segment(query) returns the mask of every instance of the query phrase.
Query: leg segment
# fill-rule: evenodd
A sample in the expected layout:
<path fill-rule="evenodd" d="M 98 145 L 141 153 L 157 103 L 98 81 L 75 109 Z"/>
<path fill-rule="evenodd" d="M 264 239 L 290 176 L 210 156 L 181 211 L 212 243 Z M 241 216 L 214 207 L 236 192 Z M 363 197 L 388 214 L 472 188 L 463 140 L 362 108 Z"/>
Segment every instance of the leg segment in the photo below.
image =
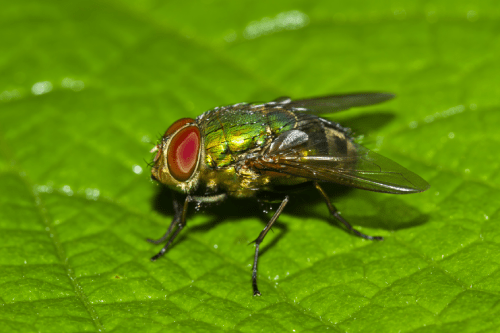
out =
<path fill-rule="evenodd" d="M 369 240 L 383 240 L 383 237 L 379 236 L 371 236 L 364 234 L 359 231 L 355 229 L 343 218 L 341 216 L 338 212 L 336 208 L 332 205 L 326 193 L 320 186 L 317 182 L 314 182 L 314 185 L 321 195 L 325 201 L 326 204 L 331 214 L 332 215 L 338 220 L 346 226 L 346 228 L 358 236 Z"/>
<path fill-rule="evenodd" d="M 165 241 L 171 233 L 172 231 L 175 227 L 175 225 L 181 221 L 183 210 L 178 200 L 174 198 L 173 204 L 174 208 L 174 217 L 169 227 L 164 235 L 160 238 L 155 240 L 153 239 L 148 238 L 147 241 L 154 244 L 159 244 Z"/>
<path fill-rule="evenodd" d="M 186 218 L 188 207 L 189 202 L 191 201 L 191 197 L 187 196 L 184 202 L 183 208 L 180 212 L 180 220 L 179 215 L 177 211 L 175 216 L 167 231 L 164 236 L 156 241 L 164 241 L 172 231 L 175 227 L 176 223 L 178 228 L 170 238 L 165 246 L 156 255 L 151 258 L 151 261 L 155 261 L 163 255 L 164 255 L 170 245 L 186 224 Z M 174 204 L 174 209 L 177 209 L 175 205 L 179 206 L 178 204 Z M 157 244 L 155 240 L 152 242 Z"/>
<path fill-rule="evenodd" d="M 255 241 L 255 254 L 253 266 L 252 280 L 253 292 L 253 296 L 262 296 L 257 286 L 257 267 L 259 247 L 264 238 L 274 223 L 282 212 L 289 200 L 289 196 L 286 196 L 281 203 L 279 207 L 265 227 L 261 232 L 258 237 Z"/>
<path fill-rule="evenodd" d="M 147 239 L 148 242 L 155 244 L 161 243 L 167 239 L 177 226 L 177 228 L 170 238 L 165 246 L 156 255 L 151 258 L 151 261 L 155 261 L 163 255 L 165 254 L 169 247 L 180 232 L 184 228 L 186 224 L 186 219 L 188 208 L 189 202 L 198 202 L 213 203 L 222 201 L 228 196 L 225 194 L 218 194 L 220 195 L 208 196 L 187 196 L 184 201 L 182 208 L 180 202 L 176 199 L 174 199 L 174 208 L 175 214 L 173 219 L 166 233 L 159 239 L 155 240 L 151 239 Z"/>

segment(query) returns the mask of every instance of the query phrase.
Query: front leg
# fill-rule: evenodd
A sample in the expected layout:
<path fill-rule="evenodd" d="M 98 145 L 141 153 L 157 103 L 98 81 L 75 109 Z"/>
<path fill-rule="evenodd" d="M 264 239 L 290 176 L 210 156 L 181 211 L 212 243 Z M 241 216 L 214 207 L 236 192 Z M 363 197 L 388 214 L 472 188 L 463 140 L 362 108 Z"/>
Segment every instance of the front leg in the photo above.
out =
<path fill-rule="evenodd" d="M 149 239 L 151 238 L 145 239 L 149 242 L 155 244 L 159 244 L 165 241 L 168 237 L 174 228 L 176 224 L 180 222 L 182 218 L 183 209 L 182 208 L 180 201 L 176 198 L 174 198 L 173 201 L 174 213 L 174 217 L 169 227 L 166 232 L 161 238 L 157 239 Z"/>
<path fill-rule="evenodd" d="M 173 241 L 184 227 L 186 223 L 186 218 L 188 207 L 188 205 L 191 200 L 190 196 L 187 196 L 184 201 L 184 204 L 182 210 L 180 210 L 180 216 L 179 218 L 177 210 L 173 220 L 164 236 L 156 241 L 164 241 L 175 228 L 176 226 L 178 227 L 170 238 L 165 246 L 156 255 L 151 258 L 151 261 L 155 261 L 166 253 L 167 250 Z M 176 204 L 174 204 L 174 209 L 176 209 Z M 157 244 L 155 240 L 152 242 Z"/>
<path fill-rule="evenodd" d="M 165 246 L 156 255 L 151 258 L 151 261 L 155 261 L 159 258 L 164 255 L 174 240 L 180 232 L 186 225 L 186 219 L 189 203 L 192 202 L 213 203 L 223 201 L 227 197 L 226 193 L 213 196 L 187 196 L 184 201 L 182 208 L 179 202 L 174 198 L 174 208 L 175 214 L 173 219 L 169 227 L 166 232 L 161 238 L 157 240 L 147 239 L 147 241 L 156 244 L 158 244 L 166 240 L 176 227 L 177 228 L 170 238 Z"/>

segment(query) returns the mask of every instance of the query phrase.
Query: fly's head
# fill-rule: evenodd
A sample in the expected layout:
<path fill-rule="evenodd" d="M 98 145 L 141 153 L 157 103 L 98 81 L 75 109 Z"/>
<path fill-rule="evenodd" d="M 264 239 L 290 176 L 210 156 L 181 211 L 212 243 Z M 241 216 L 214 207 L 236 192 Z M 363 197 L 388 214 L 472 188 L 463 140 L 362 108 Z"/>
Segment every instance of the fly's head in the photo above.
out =
<path fill-rule="evenodd" d="M 200 174 L 200 169 L 203 151 L 203 140 L 198 126 L 194 119 L 188 118 L 184 118 L 177 121 L 168 128 L 160 141 L 150 152 L 157 152 L 154 158 L 152 170 L 152 178 L 178 191 L 188 194 L 193 192 L 196 188 L 199 182 Z"/>

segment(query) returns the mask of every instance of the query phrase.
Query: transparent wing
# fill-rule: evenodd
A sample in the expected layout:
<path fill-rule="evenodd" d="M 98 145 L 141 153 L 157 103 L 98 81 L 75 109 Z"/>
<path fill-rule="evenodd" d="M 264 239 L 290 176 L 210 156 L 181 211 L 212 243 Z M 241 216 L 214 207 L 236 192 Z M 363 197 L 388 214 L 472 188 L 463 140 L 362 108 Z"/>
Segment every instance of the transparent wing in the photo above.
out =
<path fill-rule="evenodd" d="M 363 92 L 365 93 L 360 93 L 340 95 L 336 95 L 300 100 L 292 100 L 287 97 L 281 97 L 272 102 L 266 104 L 269 105 L 281 105 L 294 110 L 317 115 L 341 111 L 346 110 L 352 107 L 366 106 L 381 103 L 391 99 L 395 97 L 395 95 L 390 93 L 372 92 Z"/>
<path fill-rule="evenodd" d="M 331 182 L 362 189 L 379 192 L 396 194 L 415 193 L 427 190 L 430 186 L 424 179 L 393 161 L 369 150 L 362 146 L 355 144 L 357 154 L 349 156 L 342 156 L 333 154 L 329 156 L 303 156 L 303 144 L 289 145 L 280 150 L 276 150 L 270 153 L 255 157 L 246 162 L 253 168 L 262 173 L 270 171 L 313 180 Z"/>

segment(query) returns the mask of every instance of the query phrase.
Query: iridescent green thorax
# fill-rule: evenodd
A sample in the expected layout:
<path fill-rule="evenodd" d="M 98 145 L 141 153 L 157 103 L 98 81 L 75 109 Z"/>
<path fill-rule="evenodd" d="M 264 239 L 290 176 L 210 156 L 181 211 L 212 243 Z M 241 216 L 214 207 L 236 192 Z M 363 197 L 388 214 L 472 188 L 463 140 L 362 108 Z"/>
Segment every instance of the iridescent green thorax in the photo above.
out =
<path fill-rule="evenodd" d="M 219 168 L 226 167 L 239 160 L 244 153 L 250 152 L 254 149 L 259 149 L 268 144 L 277 136 L 283 132 L 294 128 L 297 123 L 297 118 L 294 113 L 286 110 L 265 108 L 262 106 L 251 106 L 247 104 L 243 104 L 226 108 L 219 108 L 206 112 L 197 119 L 201 132 L 204 137 L 205 155 L 205 163 L 208 168 Z"/>

